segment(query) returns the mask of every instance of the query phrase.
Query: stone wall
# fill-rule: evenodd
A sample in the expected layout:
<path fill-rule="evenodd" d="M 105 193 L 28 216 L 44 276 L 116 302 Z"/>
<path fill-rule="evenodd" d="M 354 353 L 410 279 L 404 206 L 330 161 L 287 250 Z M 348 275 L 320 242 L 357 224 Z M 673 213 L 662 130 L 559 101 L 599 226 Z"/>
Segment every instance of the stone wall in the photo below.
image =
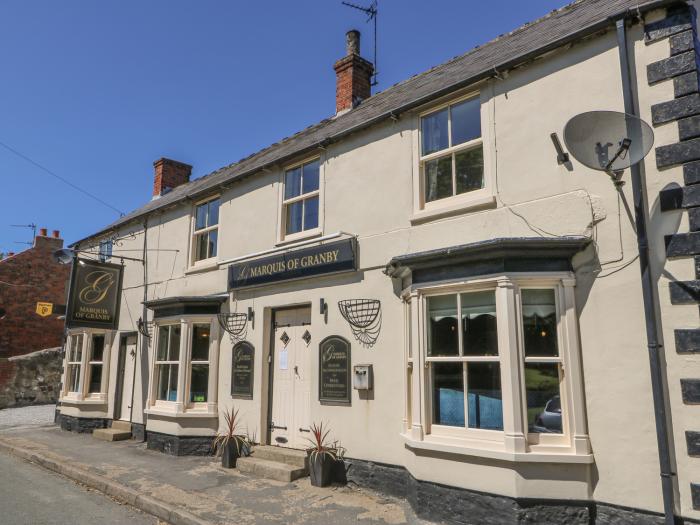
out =
<path fill-rule="evenodd" d="M 58 398 L 62 364 L 61 347 L 42 350 L 21 356 L 16 356 L 8 359 L 0 358 L 0 370 L 3 380 L 0 384 L 0 409 L 15 406 L 24 406 L 34 404 L 41 404 L 56 403 Z"/>

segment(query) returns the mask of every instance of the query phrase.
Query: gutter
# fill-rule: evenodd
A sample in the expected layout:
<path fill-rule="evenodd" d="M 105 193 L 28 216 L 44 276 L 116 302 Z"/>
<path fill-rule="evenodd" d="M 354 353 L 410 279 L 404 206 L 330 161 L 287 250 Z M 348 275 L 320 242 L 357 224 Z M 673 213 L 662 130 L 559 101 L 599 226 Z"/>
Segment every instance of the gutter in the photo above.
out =
<path fill-rule="evenodd" d="M 568 35 L 543 46 L 496 65 L 487 71 L 469 77 L 394 108 L 354 126 L 322 139 L 311 145 L 250 169 L 220 183 L 203 189 L 164 206 L 136 216 L 114 227 L 109 227 L 69 245 L 73 246 L 122 227 L 143 216 L 177 206 L 184 200 L 198 198 L 209 193 L 215 188 L 225 189 L 236 181 L 242 180 L 263 170 L 270 168 L 304 154 L 326 148 L 331 144 L 340 140 L 347 136 L 373 126 L 388 119 L 396 120 L 404 113 L 457 90 L 467 87 L 485 79 L 497 77 L 503 72 L 513 68 L 574 41 L 578 40 L 607 28 L 620 18 L 624 18 L 631 14 L 638 14 L 674 4 L 685 3 L 679 0 L 655 0 L 633 10 L 627 9 L 612 15 L 607 18 L 584 27 Z"/>

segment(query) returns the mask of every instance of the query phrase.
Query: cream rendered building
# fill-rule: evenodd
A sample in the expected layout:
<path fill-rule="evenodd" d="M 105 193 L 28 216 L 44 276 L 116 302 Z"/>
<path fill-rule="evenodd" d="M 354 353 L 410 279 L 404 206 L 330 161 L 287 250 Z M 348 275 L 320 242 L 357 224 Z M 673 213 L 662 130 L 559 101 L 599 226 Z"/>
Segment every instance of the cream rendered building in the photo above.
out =
<path fill-rule="evenodd" d="M 700 386 L 697 277 L 691 255 L 700 254 L 694 205 L 700 204 L 692 183 L 700 181 L 700 137 L 695 15 L 692 3 L 655 0 L 581 0 L 385 91 L 369 96 L 371 65 L 359 56 L 358 35 L 348 34 L 348 55 L 336 64 L 338 114 L 237 163 L 189 182 L 189 166 L 166 159 L 157 162 L 154 200 L 73 247 L 117 260 L 122 253 L 146 262 L 125 260 L 118 330 L 72 329 L 69 334 L 59 419 L 64 428 L 82 431 L 108 426 L 111 420 L 130 421 L 135 436 L 152 448 L 175 454 L 208 454 L 212 437 L 223 423 L 221 413 L 235 405 L 256 442 L 303 448 L 310 423 L 324 421 L 347 450 L 348 478 L 407 498 L 423 517 L 471 523 L 662 523 L 664 510 L 630 172 L 619 191 L 606 174 L 587 168 L 574 159 L 560 165 L 549 134 L 561 134 L 570 117 L 593 110 L 625 111 L 617 22 L 626 18 L 626 42 L 637 115 L 654 126 L 655 147 L 643 161 L 655 303 L 662 347 L 663 396 L 670 447 L 672 513 L 690 523 L 700 520 Z M 342 350 L 336 370 L 323 368 L 330 342 Z M 365 375 L 371 388 L 356 390 Z"/>

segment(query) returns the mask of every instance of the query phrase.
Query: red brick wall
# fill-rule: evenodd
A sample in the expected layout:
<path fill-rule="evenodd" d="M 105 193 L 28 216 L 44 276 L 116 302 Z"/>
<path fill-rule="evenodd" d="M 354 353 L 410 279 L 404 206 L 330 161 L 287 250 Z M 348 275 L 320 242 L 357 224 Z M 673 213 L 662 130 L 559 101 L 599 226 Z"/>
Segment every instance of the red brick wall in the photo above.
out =
<path fill-rule="evenodd" d="M 40 301 L 62 304 L 66 303 L 66 290 L 71 266 L 55 263 L 51 255 L 53 251 L 63 247 L 63 239 L 41 236 L 37 236 L 32 248 L 0 261 L 0 307 L 6 311 L 5 317 L 0 320 L 0 359 L 48 348 L 62 346 L 63 320 L 59 320 L 56 316 L 42 317 L 35 313 L 36 303 Z M 0 369 L 0 384 L 9 371 Z"/>

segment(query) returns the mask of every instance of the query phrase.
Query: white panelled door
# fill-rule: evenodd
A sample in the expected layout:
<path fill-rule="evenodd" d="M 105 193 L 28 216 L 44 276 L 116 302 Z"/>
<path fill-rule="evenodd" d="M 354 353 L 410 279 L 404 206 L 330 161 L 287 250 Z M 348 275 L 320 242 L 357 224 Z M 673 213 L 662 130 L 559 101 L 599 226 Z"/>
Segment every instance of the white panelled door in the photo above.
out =
<path fill-rule="evenodd" d="M 309 431 L 310 419 L 311 387 L 310 376 L 311 372 L 312 334 L 310 323 L 311 312 L 309 307 L 275 311 L 274 343 L 274 361 L 272 395 L 272 416 L 270 425 L 271 445 L 275 445 L 301 449 L 309 446 L 307 438 L 311 437 Z"/>

